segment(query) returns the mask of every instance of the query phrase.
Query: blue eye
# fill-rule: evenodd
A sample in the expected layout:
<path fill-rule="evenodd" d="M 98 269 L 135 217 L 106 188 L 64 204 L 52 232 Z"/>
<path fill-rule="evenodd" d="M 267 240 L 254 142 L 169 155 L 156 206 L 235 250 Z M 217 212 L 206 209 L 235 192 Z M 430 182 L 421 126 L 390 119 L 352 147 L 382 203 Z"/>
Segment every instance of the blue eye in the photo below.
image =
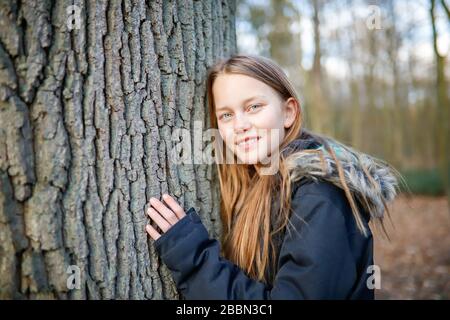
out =
<path fill-rule="evenodd" d="M 250 111 L 253 111 L 259 108 L 260 107 L 262 106 L 259 104 L 254 104 L 253 106 L 252 104 L 249 108 Z"/>
<path fill-rule="evenodd" d="M 219 118 L 220 119 L 229 118 L 227 117 L 232 115 L 230 113 L 226 113 L 222 114 Z"/>

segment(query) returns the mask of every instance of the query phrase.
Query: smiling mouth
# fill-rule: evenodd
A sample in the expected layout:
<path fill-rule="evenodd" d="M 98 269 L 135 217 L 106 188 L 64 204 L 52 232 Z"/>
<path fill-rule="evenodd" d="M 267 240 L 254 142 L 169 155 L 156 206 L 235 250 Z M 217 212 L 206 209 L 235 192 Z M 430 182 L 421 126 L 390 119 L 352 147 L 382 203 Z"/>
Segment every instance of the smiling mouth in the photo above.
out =
<path fill-rule="evenodd" d="M 246 149 L 251 147 L 257 144 L 257 143 L 261 138 L 259 135 L 258 137 L 248 138 L 247 138 L 239 143 L 237 143 L 237 146 L 241 147 Z"/>

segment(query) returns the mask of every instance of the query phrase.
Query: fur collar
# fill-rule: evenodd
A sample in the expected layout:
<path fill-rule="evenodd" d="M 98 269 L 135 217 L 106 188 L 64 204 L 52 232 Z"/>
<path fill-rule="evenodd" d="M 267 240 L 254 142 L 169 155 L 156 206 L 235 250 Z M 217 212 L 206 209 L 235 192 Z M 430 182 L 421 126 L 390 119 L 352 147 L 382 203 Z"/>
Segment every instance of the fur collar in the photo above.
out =
<path fill-rule="evenodd" d="M 353 196 L 360 204 L 365 211 L 370 214 L 371 218 L 382 218 L 384 214 L 386 204 L 394 199 L 397 193 L 398 185 L 396 171 L 388 164 L 376 158 L 357 151 L 330 138 L 320 137 L 322 144 L 308 134 L 302 134 L 302 137 L 292 142 L 285 151 L 286 164 L 291 176 L 292 182 L 298 181 L 304 178 L 309 178 L 316 181 L 320 179 L 330 182 L 343 190 L 343 186 L 340 180 L 335 160 L 324 146 L 326 144 L 333 149 L 342 166 L 346 183 Z"/>

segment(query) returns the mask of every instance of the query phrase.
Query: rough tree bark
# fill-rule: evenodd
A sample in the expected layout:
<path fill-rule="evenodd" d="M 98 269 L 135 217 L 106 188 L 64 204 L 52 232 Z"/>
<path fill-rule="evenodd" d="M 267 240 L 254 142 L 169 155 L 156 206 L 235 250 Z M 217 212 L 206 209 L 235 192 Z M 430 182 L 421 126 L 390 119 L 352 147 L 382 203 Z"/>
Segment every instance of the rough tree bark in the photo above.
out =
<path fill-rule="evenodd" d="M 177 141 L 172 141 L 172 132 L 177 128 L 185 128 L 193 134 L 195 120 L 202 121 L 204 130 L 208 128 L 205 104 L 205 71 L 217 59 L 236 52 L 235 15 L 235 0 L 195 1 L 191 0 L 63 1 L 28 1 L 10 0 L 0 2 L 0 298 L 113 299 L 180 299 L 167 268 L 160 261 L 144 228 L 148 220 L 144 212 L 149 198 L 167 192 L 175 196 L 186 209 L 192 206 L 196 208 L 212 236 L 218 237 L 220 230 L 217 185 L 213 165 L 179 165 L 174 162 L 170 152 Z M 81 289 L 69 289 L 67 283 L 72 264 L 81 269 Z M 80 19 L 79 29 L 75 21 L 78 7 Z"/>

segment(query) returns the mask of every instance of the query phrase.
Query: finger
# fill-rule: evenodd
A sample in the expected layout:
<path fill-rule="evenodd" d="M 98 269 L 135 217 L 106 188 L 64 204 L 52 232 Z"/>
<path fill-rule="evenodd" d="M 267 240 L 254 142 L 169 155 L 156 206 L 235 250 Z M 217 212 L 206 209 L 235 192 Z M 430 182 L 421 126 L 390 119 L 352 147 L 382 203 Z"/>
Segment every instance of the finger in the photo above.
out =
<path fill-rule="evenodd" d="M 154 209 L 150 207 L 148 211 L 148 215 L 149 215 L 151 219 L 153 219 L 160 229 L 165 233 L 171 227 L 169 223 Z"/>
<path fill-rule="evenodd" d="M 183 209 L 177 202 L 174 198 L 167 194 L 164 194 L 163 197 L 164 201 L 167 203 L 171 210 L 175 213 L 178 218 L 179 219 L 183 218 L 186 215 Z"/>
<path fill-rule="evenodd" d="M 151 198 L 150 200 L 150 204 L 163 216 L 166 221 L 170 223 L 170 225 L 173 225 L 178 222 L 178 218 L 173 211 L 169 209 L 166 205 L 157 199 L 155 198 Z"/>
<path fill-rule="evenodd" d="M 146 230 L 149 235 L 154 239 L 152 240 L 157 240 L 161 235 L 157 232 L 155 228 L 150 225 L 146 225 Z"/>

